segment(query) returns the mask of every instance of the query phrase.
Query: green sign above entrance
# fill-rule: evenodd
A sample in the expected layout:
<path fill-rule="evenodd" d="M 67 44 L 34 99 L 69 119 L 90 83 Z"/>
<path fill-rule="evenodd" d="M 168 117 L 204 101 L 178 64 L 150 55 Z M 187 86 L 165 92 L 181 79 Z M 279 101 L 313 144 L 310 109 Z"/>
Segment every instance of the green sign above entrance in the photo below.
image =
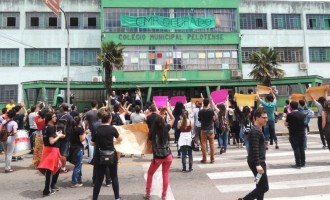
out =
<path fill-rule="evenodd" d="M 174 18 L 159 16 L 155 15 L 143 16 L 133 16 L 121 15 L 121 26 L 133 27 L 135 28 L 158 29 L 184 30 L 189 29 L 202 29 L 215 28 L 215 20 L 213 16 L 205 18 L 201 18 L 197 17 L 189 16 Z"/>

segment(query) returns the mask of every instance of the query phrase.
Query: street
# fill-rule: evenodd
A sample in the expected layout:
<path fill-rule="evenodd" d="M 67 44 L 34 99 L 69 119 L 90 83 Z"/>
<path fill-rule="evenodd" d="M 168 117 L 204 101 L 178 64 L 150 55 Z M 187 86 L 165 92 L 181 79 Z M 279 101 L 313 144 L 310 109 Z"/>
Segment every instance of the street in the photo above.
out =
<path fill-rule="evenodd" d="M 177 153 L 175 145 L 172 142 L 173 160 L 170 172 L 170 185 L 168 190 L 167 199 L 173 199 L 182 200 L 187 199 L 232 200 L 243 196 L 254 188 L 254 178 L 247 165 L 246 160 L 246 152 L 244 148 L 239 149 L 232 145 L 228 146 L 227 153 L 220 155 L 218 149 L 216 149 L 216 162 L 213 164 L 201 164 L 201 151 L 194 153 L 194 161 L 193 170 L 190 174 L 181 172 L 181 159 L 176 157 Z M 301 199 L 305 200 L 310 199 L 330 199 L 330 193 L 328 190 L 330 183 L 330 155 L 329 151 L 323 149 L 318 134 L 308 135 L 308 148 L 306 152 L 306 167 L 299 169 L 290 168 L 290 164 L 294 164 L 293 152 L 286 136 L 279 136 L 279 143 L 280 149 L 276 150 L 272 145 L 267 152 L 267 161 L 270 190 L 265 194 L 265 199 L 272 200 Z M 16 171 L 13 173 L 5 174 L 3 169 L 4 161 L 4 155 L 0 155 L 0 160 L 2 167 L 0 175 L 0 185 L 1 199 L 38 199 L 43 198 L 42 191 L 44 184 L 44 177 L 36 170 L 31 167 L 31 155 L 24 156 L 24 160 L 20 161 L 12 162 L 12 168 Z M 148 167 L 152 156 L 147 154 L 143 160 L 137 154 L 134 159 L 127 156 L 120 160 L 119 169 L 119 173 L 120 193 L 123 199 L 130 199 L 135 200 L 142 199 L 145 192 L 145 186 Z M 75 199 L 80 200 L 91 199 L 93 189 L 91 180 L 92 174 L 92 165 L 86 164 L 83 165 L 83 180 L 84 186 L 80 188 L 70 188 L 72 171 L 73 166 L 69 164 L 70 173 L 60 175 L 57 186 L 60 187 L 60 191 L 51 196 L 44 198 L 51 199 Z M 154 180 L 152 190 L 152 199 L 160 199 L 162 185 L 161 170 L 158 170 L 154 176 Z M 112 188 L 102 186 L 99 199 L 114 199 Z"/>

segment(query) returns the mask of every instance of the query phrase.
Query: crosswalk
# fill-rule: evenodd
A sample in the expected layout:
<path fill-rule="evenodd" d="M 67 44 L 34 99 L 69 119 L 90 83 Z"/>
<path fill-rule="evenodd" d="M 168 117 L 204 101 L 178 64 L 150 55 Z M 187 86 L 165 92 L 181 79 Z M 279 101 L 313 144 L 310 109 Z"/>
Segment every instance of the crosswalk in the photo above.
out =
<path fill-rule="evenodd" d="M 270 200 L 293 200 L 300 199 L 307 200 L 318 199 L 316 200 L 330 199 L 330 192 L 328 189 L 330 185 L 330 151 L 321 148 L 320 140 L 314 136 L 308 137 L 308 148 L 306 151 L 306 167 L 299 169 L 289 167 L 294 163 L 294 157 L 292 149 L 287 137 L 278 137 L 279 141 L 280 149 L 276 150 L 272 147 L 267 151 L 266 156 L 267 172 L 269 180 L 269 186 L 270 190 L 265 194 L 265 199 Z M 255 188 L 254 179 L 253 175 L 248 166 L 246 160 L 246 149 L 238 149 L 230 145 L 226 153 L 221 155 L 216 155 L 216 160 L 215 164 L 198 164 L 199 170 L 204 170 L 207 176 L 219 192 L 220 199 L 235 199 L 243 196 Z M 194 156 L 195 163 L 202 159 L 200 156 Z"/>

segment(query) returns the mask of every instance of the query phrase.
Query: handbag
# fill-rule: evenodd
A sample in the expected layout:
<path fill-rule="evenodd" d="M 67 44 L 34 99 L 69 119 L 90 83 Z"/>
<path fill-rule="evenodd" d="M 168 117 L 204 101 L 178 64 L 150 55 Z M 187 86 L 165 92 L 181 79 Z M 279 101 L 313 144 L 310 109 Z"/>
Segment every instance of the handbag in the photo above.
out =
<path fill-rule="evenodd" d="M 100 165 L 111 165 L 115 163 L 116 154 L 115 151 L 109 150 L 103 150 L 99 149 L 100 153 L 100 157 L 99 162 Z"/>

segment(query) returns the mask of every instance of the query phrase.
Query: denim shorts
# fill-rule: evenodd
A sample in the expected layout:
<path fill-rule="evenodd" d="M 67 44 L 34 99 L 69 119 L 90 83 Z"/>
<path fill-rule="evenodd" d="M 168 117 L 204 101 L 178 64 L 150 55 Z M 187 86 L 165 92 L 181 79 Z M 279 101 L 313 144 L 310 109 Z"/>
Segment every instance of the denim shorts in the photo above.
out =
<path fill-rule="evenodd" d="M 59 147 L 61 155 L 62 156 L 63 156 L 67 157 L 69 154 L 69 145 L 70 141 L 65 139 L 61 139 L 63 140 L 59 140 Z"/>

